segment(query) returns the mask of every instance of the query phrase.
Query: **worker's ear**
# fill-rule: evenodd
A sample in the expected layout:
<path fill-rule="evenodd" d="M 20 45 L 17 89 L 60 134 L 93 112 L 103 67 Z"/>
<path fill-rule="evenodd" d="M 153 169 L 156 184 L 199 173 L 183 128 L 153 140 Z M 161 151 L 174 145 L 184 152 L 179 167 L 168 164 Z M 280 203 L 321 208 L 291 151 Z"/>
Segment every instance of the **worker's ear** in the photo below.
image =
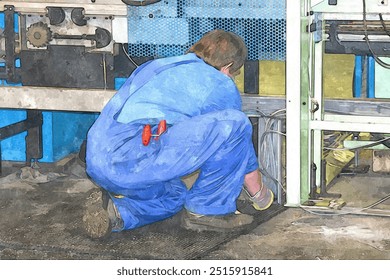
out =
<path fill-rule="evenodd" d="M 232 62 L 228 64 L 222 67 L 221 67 L 220 71 L 226 75 L 230 77 L 232 76 L 230 72 L 230 68 L 233 64 L 233 62 Z"/>

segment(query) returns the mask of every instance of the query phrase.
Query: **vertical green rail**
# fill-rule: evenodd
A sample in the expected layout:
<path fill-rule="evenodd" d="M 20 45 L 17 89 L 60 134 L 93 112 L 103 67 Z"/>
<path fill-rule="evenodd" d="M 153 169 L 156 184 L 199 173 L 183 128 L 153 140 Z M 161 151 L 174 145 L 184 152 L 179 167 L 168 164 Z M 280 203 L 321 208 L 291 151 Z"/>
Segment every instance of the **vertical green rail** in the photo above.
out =
<path fill-rule="evenodd" d="M 301 201 L 302 202 L 308 199 L 310 191 L 310 179 L 311 157 L 311 145 L 310 141 L 311 137 L 309 126 L 310 116 L 311 102 L 310 98 L 311 94 L 311 87 L 310 85 L 311 81 L 310 77 L 312 68 L 312 58 L 311 53 L 312 44 L 311 35 L 307 28 L 310 26 L 310 20 L 311 0 L 301 0 L 301 59 L 300 68 L 301 76 L 300 83 L 301 81 L 300 90 L 301 101 L 300 108 L 300 120 L 301 126 L 300 131 L 301 143 L 300 147 L 301 163 L 301 185 L 300 189 Z"/>
<path fill-rule="evenodd" d="M 286 2 L 287 11 L 286 26 L 286 35 L 287 41 L 286 50 L 286 108 L 287 112 L 286 127 L 287 136 L 286 139 L 286 169 L 287 179 L 286 206 L 299 206 L 303 200 L 307 200 L 310 190 L 310 186 L 309 182 L 310 174 L 310 145 L 309 141 L 310 137 L 309 125 L 310 109 L 310 82 L 311 58 L 310 54 L 311 46 L 310 34 L 306 31 L 310 23 L 310 0 L 290 0 Z"/>

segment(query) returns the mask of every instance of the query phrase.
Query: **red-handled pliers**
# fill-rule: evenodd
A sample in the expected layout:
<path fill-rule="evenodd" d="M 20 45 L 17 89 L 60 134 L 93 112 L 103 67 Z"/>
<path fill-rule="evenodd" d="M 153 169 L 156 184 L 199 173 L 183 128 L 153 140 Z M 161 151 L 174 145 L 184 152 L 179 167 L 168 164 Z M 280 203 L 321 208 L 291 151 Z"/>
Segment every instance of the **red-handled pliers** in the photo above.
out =
<path fill-rule="evenodd" d="M 166 120 L 161 120 L 158 125 L 157 132 L 157 134 L 152 134 L 151 127 L 151 125 L 149 124 L 145 125 L 142 134 L 142 142 L 144 146 L 147 146 L 150 142 L 150 141 L 153 136 L 155 140 L 158 140 L 161 135 L 166 132 L 167 129 Z"/>

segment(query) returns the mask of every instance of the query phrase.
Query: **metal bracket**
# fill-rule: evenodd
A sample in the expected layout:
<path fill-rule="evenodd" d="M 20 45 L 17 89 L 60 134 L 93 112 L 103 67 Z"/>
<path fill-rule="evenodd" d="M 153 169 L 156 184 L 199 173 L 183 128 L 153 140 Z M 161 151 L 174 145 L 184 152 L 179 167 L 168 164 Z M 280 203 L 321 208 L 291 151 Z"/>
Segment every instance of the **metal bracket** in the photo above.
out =
<path fill-rule="evenodd" d="M 14 83 L 20 83 L 21 79 L 19 71 L 16 67 L 16 58 L 15 47 L 16 43 L 15 38 L 16 34 L 14 28 L 14 6 L 4 6 L 5 24 L 4 32 L 3 32 L 5 39 L 5 66 L 4 71 L 0 71 L 0 79 L 5 79 L 9 82 Z"/>

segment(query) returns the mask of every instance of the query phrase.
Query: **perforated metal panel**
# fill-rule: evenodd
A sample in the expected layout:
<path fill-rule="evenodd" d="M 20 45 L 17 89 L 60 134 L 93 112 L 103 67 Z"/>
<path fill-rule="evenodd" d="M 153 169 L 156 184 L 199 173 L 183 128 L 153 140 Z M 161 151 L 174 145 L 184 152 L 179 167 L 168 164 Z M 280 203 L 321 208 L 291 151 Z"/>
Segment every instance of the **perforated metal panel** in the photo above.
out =
<path fill-rule="evenodd" d="M 239 34 L 244 40 L 248 47 L 248 60 L 285 60 L 286 43 L 285 38 L 286 25 L 285 16 L 285 0 L 163 0 L 158 3 L 146 6 L 128 6 L 129 54 L 133 56 L 151 56 L 158 57 L 178 55 L 182 54 L 205 33 L 214 29 L 221 29 Z"/>

